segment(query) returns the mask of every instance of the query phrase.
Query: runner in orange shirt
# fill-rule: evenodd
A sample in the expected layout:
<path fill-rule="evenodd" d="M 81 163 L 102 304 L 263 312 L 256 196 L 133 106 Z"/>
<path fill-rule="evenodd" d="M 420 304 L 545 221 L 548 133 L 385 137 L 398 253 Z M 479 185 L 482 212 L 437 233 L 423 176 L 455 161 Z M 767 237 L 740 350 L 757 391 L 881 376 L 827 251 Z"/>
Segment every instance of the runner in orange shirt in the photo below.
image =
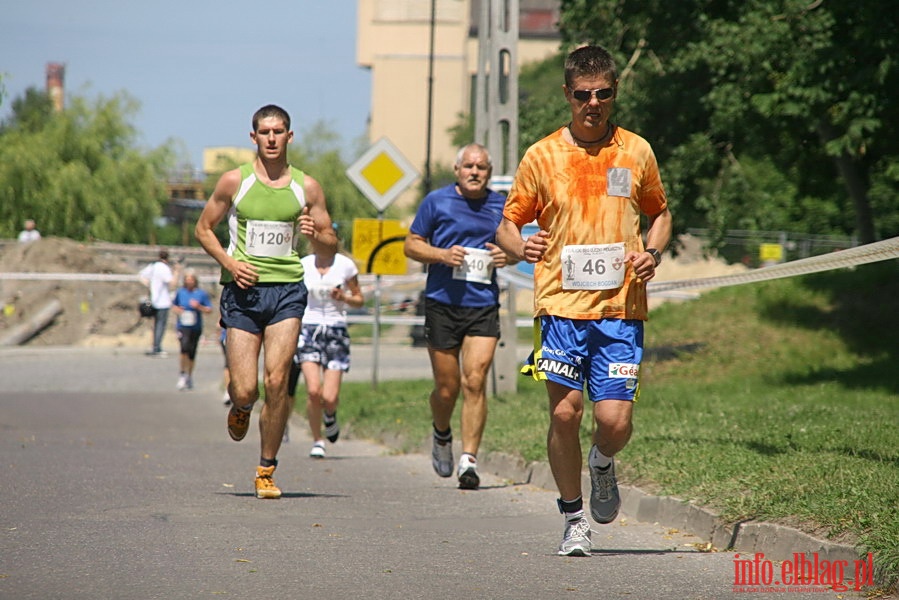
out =
<path fill-rule="evenodd" d="M 559 507 L 567 522 L 559 554 L 587 556 L 591 551 L 590 526 L 584 514 L 580 478 L 583 460 L 579 437 L 586 388 L 596 425 L 589 460 L 592 488 L 590 503 L 593 520 L 603 524 L 615 521 L 620 504 L 613 458 L 631 439 L 633 401 L 639 396 L 639 370 L 643 353 L 643 323 L 647 318 L 646 282 L 652 279 L 671 234 L 671 217 L 653 150 L 643 138 L 609 121 L 618 85 L 616 64 L 604 48 L 587 45 L 572 52 L 566 59 L 563 91 L 571 110 L 571 122 L 530 147 L 519 165 L 497 233 L 497 244 L 513 258 L 534 264 L 535 326 L 540 331 L 533 355 L 533 376 L 546 382 L 551 416 L 547 445 L 549 462 L 560 494 Z M 524 240 L 521 227 L 536 220 L 541 230 Z M 649 219 L 645 246 L 640 224 L 643 214 Z"/>

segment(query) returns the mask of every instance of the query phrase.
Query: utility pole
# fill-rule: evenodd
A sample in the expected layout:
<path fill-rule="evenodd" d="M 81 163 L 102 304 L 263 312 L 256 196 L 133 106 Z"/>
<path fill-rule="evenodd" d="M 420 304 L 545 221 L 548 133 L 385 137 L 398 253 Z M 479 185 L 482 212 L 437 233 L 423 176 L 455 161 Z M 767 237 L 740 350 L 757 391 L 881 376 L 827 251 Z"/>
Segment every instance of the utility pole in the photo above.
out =
<path fill-rule="evenodd" d="M 518 166 L 518 64 L 517 45 L 519 34 L 519 0 L 480 0 L 478 70 L 476 76 L 475 141 L 487 147 L 494 163 L 493 174 L 495 180 L 498 176 L 508 182 Z M 492 367 L 492 393 L 514 393 L 517 389 L 518 365 L 517 354 L 516 297 L 517 287 L 510 284 L 505 290 L 505 300 L 501 302 L 500 318 L 503 335 L 498 344 Z M 500 186 L 492 185 L 498 191 Z"/>
<path fill-rule="evenodd" d="M 518 161 L 518 64 L 517 45 L 519 34 L 519 0 L 480 0 L 481 9 L 478 29 L 479 51 L 476 81 L 475 140 L 487 147 L 494 161 L 494 175 L 511 176 L 517 167 Z"/>
<path fill-rule="evenodd" d="M 431 0 L 430 11 L 429 50 L 428 58 L 427 111 L 426 134 L 426 145 L 424 183 L 424 195 L 427 195 L 431 190 L 432 185 L 431 166 L 431 156 L 433 117 L 433 101 L 435 46 L 436 14 L 436 0 Z"/>

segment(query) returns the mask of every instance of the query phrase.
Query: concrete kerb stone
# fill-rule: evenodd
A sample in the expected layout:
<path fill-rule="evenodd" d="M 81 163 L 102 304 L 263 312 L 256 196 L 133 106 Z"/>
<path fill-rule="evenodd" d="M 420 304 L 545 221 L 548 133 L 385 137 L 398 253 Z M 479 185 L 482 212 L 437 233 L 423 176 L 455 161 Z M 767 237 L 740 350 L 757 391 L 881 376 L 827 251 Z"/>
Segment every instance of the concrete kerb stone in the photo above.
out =
<path fill-rule="evenodd" d="M 834 543 L 820 539 L 788 526 L 770 523 L 743 522 L 735 526 L 737 531 L 733 538 L 733 551 L 740 553 L 763 553 L 766 559 L 775 560 L 792 560 L 794 553 L 817 553 L 821 559 L 832 560 L 844 560 L 853 562 L 861 557 L 860 551 L 854 546 Z"/>
<path fill-rule="evenodd" d="M 768 560 L 781 561 L 793 559 L 795 553 L 818 553 L 819 557 L 832 561 L 838 559 L 853 562 L 861 557 L 861 550 L 853 546 L 820 539 L 791 527 L 772 523 L 744 521 L 735 524 L 725 522 L 716 512 L 675 497 L 653 495 L 633 485 L 620 484 L 619 489 L 622 499 L 621 514 L 642 522 L 653 523 L 687 532 L 700 538 L 717 550 L 741 553 L 763 553 Z M 522 458 L 499 452 L 480 452 L 477 460 L 482 472 L 489 473 L 514 483 L 526 483 L 543 489 L 555 490 L 555 482 L 549 465 L 546 461 L 525 462 Z M 585 471 L 582 478 L 582 487 L 589 495 L 590 485 L 589 474 Z M 429 455 L 431 451 L 431 440 L 429 435 L 421 450 Z M 455 441 L 454 452 L 458 455 L 462 448 Z"/>

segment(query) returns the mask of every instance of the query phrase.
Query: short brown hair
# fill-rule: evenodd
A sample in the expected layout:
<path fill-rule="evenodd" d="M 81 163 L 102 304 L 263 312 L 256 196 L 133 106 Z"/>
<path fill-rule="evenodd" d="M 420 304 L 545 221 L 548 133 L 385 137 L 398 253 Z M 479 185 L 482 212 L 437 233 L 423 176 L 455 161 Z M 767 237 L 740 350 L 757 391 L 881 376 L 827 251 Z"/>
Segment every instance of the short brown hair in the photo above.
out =
<path fill-rule="evenodd" d="M 282 120 L 287 130 L 290 130 L 290 126 L 291 122 L 290 117 L 286 110 L 274 104 L 269 104 L 258 109 L 254 114 L 252 118 L 252 126 L 255 133 L 258 129 L 258 122 L 264 118 L 273 117 L 278 118 Z"/>
<path fill-rule="evenodd" d="M 565 85 L 570 88 L 574 79 L 578 77 L 599 75 L 608 77 L 612 82 L 616 82 L 618 78 L 617 68 L 613 58 L 607 50 L 600 46 L 583 46 L 571 52 L 565 60 L 564 69 Z"/>

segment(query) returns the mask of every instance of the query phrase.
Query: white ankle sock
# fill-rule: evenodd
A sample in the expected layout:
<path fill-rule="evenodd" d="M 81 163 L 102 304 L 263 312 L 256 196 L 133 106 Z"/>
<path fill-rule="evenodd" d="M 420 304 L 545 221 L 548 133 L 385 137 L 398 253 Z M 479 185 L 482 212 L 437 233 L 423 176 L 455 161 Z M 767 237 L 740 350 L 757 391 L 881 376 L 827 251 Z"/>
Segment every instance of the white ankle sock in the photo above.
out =
<path fill-rule="evenodd" d="M 579 521 L 584 518 L 585 514 L 583 509 L 580 510 L 573 513 L 563 513 L 564 517 L 567 522 L 574 522 Z"/>
<path fill-rule="evenodd" d="M 589 454 L 589 467 L 607 468 L 612 462 L 612 458 L 604 455 L 598 450 L 597 446 L 593 445 Z"/>

